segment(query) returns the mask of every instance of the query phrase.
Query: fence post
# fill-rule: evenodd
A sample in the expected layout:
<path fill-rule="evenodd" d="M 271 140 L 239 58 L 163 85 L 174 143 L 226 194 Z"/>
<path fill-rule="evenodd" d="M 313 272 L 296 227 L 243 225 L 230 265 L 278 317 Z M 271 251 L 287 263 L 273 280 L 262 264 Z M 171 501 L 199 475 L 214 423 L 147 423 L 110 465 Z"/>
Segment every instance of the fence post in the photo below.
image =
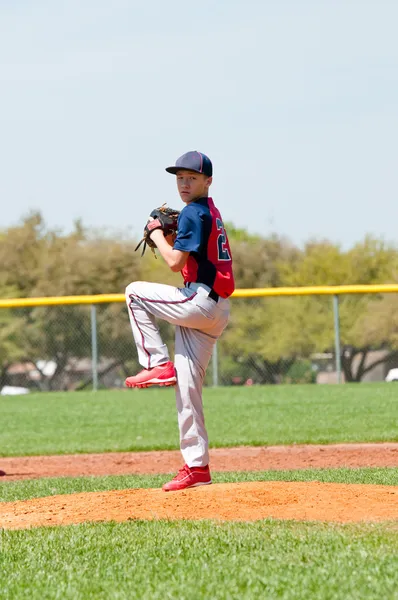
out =
<path fill-rule="evenodd" d="M 96 305 L 92 304 L 91 307 L 91 338 L 92 360 L 92 390 L 97 392 L 98 388 L 98 353 L 97 334 L 97 330 Z"/>
<path fill-rule="evenodd" d="M 213 383 L 213 387 L 217 387 L 218 385 L 218 351 L 217 342 L 216 342 L 213 349 L 212 358 L 212 365 Z"/>
<path fill-rule="evenodd" d="M 339 308 L 339 300 L 338 295 L 334 295 L 333 298 L 334 325 L 335 349 L 335 361 L 337 376 L 337 380 L 340 384 L 342 379 L 341 376 L 341 359 L 340 336 Z"/>

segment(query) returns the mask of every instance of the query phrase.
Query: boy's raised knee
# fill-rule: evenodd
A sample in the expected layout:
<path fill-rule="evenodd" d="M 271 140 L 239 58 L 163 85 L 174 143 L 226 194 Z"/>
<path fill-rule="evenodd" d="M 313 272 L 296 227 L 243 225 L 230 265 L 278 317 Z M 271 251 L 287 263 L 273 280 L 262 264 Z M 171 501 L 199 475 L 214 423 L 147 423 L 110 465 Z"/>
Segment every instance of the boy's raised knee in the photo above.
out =
<path fill-rule="evenodd" d="M 142 282 L 133 282 L 126 286 L 125 293 L 126 298 L 129 298 L 131 294 L 137 293 L 136 292 L 136 285 Z"/>

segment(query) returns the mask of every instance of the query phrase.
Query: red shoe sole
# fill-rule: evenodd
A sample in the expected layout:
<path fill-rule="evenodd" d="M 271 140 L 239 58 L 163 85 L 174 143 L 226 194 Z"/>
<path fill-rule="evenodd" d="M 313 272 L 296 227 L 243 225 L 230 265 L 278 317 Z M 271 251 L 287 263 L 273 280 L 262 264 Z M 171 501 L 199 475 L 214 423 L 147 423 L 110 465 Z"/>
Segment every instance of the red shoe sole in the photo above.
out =
<path fill-rule="evenodd" d="M 163 486 L 162 490 L 165 492 L 182 491 L 188 489 L 205 485 L 209 485 L 212 484 L 212 480 L 205 482 L 198 482 L 188 486 L 182 487 L 168 488 L 164 486 Z"/>
<path fill-rule="evenodd" d="M 147 382 L 134 384 L 126 383 L 126 386 L 130 388 L 146 388 L 154 386 L 167 387 L 176 385 L 176 379 L 174 379 L 175 380 L 161 382 L 163 381 Z"/>

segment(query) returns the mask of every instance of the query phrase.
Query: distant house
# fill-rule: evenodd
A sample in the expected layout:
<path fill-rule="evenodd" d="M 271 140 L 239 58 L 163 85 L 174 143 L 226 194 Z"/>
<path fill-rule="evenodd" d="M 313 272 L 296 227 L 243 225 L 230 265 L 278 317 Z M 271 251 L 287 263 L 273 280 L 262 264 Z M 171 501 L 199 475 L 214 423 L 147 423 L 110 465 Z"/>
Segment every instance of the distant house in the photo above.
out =
<path fill-rule="evenodd" d="M 48 389 L 48 385 L 56 371 L 56 364 L 52 361 L 38 361 L 37 365 L 30 361 L 15 363 L 8 368 L 6 384 L 10 386 L 16 386 L 39 390 Z M 80 358 L 72 357 L 63 371 L 57 378 L 56 384 L 51 386 L 51 389 L 68 390 L 74 390 L 81 384 L 91 379 L 92 375 L 92 362 L 90 358 Z M 101 382 L 104 387 L 123 387 L 124 378 L 119 375 L 119 365 L 112 367 L 115 363 L 114 359 L 104 358 L 99 360 L 97 369 Z"/>
<path fill-rule="evenodd" d="M 335 368 L 335 361 L 333 353 L 325 353 L 323 354 L 316 354 L 311 357 L 317 368 L 317 375 L 316 382 L 322 384 L 331 384 L 339 382 Z M 362 377 L 361 382 L 378 382 L 385 381 L 387 373 L 393 368 L 398 367 L 397 360 L 387 360 L 376 365 Z M 364 363 L 365 368 L 377 362 L 386 357 L 390 352 L 386 350 L 373 350 L 368 353 Z M 355 374 L 361 360 L 361 356 L 359 355 L 353 359 L 353 369 Z M 344 383 L 344 374 L 342 371 L 341 379 Z"/>

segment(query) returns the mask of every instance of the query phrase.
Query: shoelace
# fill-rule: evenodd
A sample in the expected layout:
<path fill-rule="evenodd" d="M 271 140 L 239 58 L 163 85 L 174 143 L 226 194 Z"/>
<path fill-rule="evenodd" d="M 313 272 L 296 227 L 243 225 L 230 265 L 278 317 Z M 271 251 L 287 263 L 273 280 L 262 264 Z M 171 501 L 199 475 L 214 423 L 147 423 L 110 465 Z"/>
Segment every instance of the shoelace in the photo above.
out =
<path fill-rule="evenodd" d="M 175 478 L 176 480 L 180 479 L 184 474 L 184 476 L 189 474 L 190 472 L 190 470 L 188 466 L 186 465 L 184 465 L 178 472 Z"/>

